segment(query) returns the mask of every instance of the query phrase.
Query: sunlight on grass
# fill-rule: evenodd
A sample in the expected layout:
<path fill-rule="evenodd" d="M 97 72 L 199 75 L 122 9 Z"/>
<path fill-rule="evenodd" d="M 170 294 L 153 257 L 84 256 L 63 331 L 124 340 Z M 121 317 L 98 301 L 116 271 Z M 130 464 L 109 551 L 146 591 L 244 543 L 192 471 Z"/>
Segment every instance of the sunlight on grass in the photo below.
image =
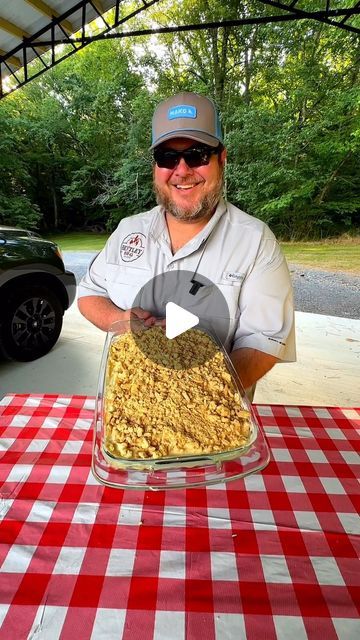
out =
<path fill-rule="evenodd" d="M 72 233 L 60 234 L 53 234 L 45 237 L 54 242 L 64 251 L 98 251 L 102 249 L 106 242 L 110 234 L 102 234 L 86 232 L 70 232 Z"/>
<path fill-rule="evenodd" d="M 342 239 L 338 241 L 306 242 L 280 242 L 281 246 L 288 261 L 295 264 L 311 268 L 335 271 L 342 271 L 354 274 L 360 274 L 360 237 L 356 238 Z M 105 244 L 109 234 L 100 234 L 85 232 L 71 232 L 73 233 L 51 235 L 47 237 L 58 244 L 63 251 L 100 251 Z"/>
<path fill-rule="evenodd" d="M 282 242 L 281 246 L 286 257 L 289 262 L 307 267 L 335 271 L 342 271 L 354 274 L 360 274 L 360 238 L 339 242 L 324 241 L 322 242 Z"/>

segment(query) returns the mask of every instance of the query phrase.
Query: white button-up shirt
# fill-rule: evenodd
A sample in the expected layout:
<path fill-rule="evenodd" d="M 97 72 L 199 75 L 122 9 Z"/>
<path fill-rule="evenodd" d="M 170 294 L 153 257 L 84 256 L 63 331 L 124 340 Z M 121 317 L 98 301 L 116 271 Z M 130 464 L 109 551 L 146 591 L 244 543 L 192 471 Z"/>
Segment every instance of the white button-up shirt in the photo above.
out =
<path fill-rule="evenodd" d="M 246 347 L 253 348 L 275 356 L 284 361 L 295 361 L 295 337 L 292 287 L 288 267 L 275 237 L 266 224 L 240 210 L 233 205 L 221 199 L 213 216 L 202 230 L 173 255 L 163 208 L 158 206 L 149 211 L 123 219 L 93 262 L 79 285 L 78 297 L 94 295 L 106 297 L 123 310 L 130 309 L 138 292 L 154 276 L 174 270 L 184 270 L 202 275 L 217 286 L 226 300 L 230 316 L 230 328 L 227 336 L 222 338 L 228 351 Z"/>

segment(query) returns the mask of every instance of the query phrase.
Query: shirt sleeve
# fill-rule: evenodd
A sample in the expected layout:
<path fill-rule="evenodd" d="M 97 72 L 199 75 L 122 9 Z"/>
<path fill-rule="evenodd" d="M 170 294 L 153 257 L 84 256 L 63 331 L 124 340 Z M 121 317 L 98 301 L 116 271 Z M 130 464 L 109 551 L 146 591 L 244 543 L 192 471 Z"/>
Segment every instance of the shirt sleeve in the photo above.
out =
<path fill-rule="evenodd" d="M 294 313 L 292 284 L 287 264 L 275 237 L 269 229 L 265 227 L 253 265 L 243 283 L 239 299 L 240 311 L 239 322 L 235 332 L 232 350 L 243 348 L 252 348 L 273 355 L 281 360 L 289 362 L 296 361 Z"/>
<path fill-rule="evenodd" d="M 78 288 L 78 298 L 88 296 L 92 296 L 109 297 L 106 286 L 106 245 L 99 254 L 93 259 L 88 268 L 86 273 L 80 282 Z"/>

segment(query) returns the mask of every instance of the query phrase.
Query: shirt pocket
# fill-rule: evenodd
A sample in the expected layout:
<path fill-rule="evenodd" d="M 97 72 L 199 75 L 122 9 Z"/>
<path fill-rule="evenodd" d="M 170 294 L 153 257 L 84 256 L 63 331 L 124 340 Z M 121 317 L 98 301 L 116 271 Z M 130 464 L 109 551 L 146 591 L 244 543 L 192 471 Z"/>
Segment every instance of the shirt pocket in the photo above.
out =
<path fill-rule="evenodd" d="M 223 296 L 227 304 L 229 316 L 231 320 L 239 319 L 240 311 L 239 304 L 242 282 L 230 282 L 226 283 L 222 282 L 217 282 L 216 286 L 220 292 Z"/>
<path fill-rule="evenodd" d="M 148 269 L 143 269 L 137 267 L 111 264 L 107 263 L 107 288 L 108 294 L 113 303 L 123 310 L 128 310 L 135 306 L 141 306 L 138 304 L 134 305 L 135 300 L 142 288 L 150 281 L 153 276 L 152 272 Z"/>
<path fill-rule="evenodd" d="M 214 327 L 226 350 L 229 352 L 231 351 L 234 337 L 240 318 L 239 301 L 241 289 L 241 283 L 235 282 L 230 282 L 226 283 L 222 282 L 216 282 L 217 290 L 222 294 L 227 306 L 227 310 L 224 304 L 218 305 L 221 310 L 217 317 L 214 313 L 212 321 Z M 225 307 L 225 313 L 222 311 Z"/>

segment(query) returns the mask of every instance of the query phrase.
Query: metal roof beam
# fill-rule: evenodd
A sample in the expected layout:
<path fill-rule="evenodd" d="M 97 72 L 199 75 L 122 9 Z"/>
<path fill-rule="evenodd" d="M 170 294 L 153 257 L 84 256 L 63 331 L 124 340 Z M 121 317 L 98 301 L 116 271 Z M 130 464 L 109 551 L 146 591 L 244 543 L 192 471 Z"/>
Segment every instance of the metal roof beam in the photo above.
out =
<path fill-rule="evenodd" d="M 348 20 L 350 16 L 345 16 L 343 19 L 336 23 L 339 24 L 344 24 L 346 20 Z M 359 0 L 354 7 L 354 9 L 356 9 L 360 7 L 360 0 Z"/>
<path fill-rule="evenodd" d="M 23 29 L 5 19 L 0 16 L 0 29 L 1 29 L 19 38 L 23 39 L 27 39 L 31 38 L 30 34 Z M 43 50 L 43 45 L 38 43 L 37 47 Z M 20 45 L 19 49 L 22 46 Z"/>
<path fill-rule="evenodd" d="M 253 24 L 265 24 L 310 19 L 307 15 L 299 15 L 288 13 L 287 14 L 230 20 L 197 24 L 181 25 L 151 29 L 145 29 L 128 31 L 121 33 L 108 33 L 104 32 L 94 36 L 84 36 L 84 38 L 59 39 L 55 41 L 54 45 L 74 43 L 78 43 L 87 44 L 98 40 L 115 39 L 119 39 L 134 36 L 153 35 L 178 32 L 193 31 L 226 27 L 234 27 Z M 330 15 L 349 15 L 350 9 L 337 10 L 330 11 Z M 310 17 L 315 20 L 321 20 L 327 14 L 323 11 L 313 13 Z M 45 45 L 51 45 L 50 41 L 41 41 Z M 352 28 L 359 35 L 360 29 Z M 33 43 L 36 47 L 40 41 L 34 41 Z M 360 14 L 360 9 L 355 12 Z M 337 21 L 334 25 L 338 25 Z"/>
<path fill-rule="evenodd" d="M 7 62 L 13 66 L 17 68 L 19 68 L 23 65 L 22 64 L 19 58 L 15 56 L 11 56 L 9 57 L 6 56 L 8 55 L 7 52 L 1 49 L 0 50 L 0 57 L 6 57 L 7 57 L 7 58 Z"/>
<path fill-rule="evenodd" d="M 343 21 L 339 22 L 339 21 L 330 19 L 330 17 L 345 16 L 348 20 L 351 16 L 358 15 L 360 12 L 357 5 L 354 7 L 329 10 L 329 3 L 327 3 L 327 8 L 323 11 L 306 11 L 277 0 L 258 0 L 266 5 L 286 11 L 294 14 L 299 18 L 305 18 L 312 19 L 358 34 L 360 33 L 360 29 L 347 24 Z"/>
<path fill-rule="evenodd" d="M 88 44 L 88 39 L 85 35 L 85 28 L 87 16 L 87 6 L 96 11 L 104 11 L 103 3 L 96 0 L 81 0 L 57 17 L 53 16 L 50 22 L 33 35 L 25 37 L 21 34 L 22 42 L 10 51 L 0 53 L 0 99 L 24 85 L 29 81 L 41 75 L 47 68 L 51 68 L 67 58 L 79 49 Z M 131 7 L 127 7 L 129 13 L 120 17 L 119 5 L 124 0 L 114 0 L 115 18 L 113 13 L 110 20 L 106 21 L 102 15 L 98 14 L 103 22 L 102 34 L 110 32 L 160 0 L 135 0 Z M 77 30 L 82 36 L 77 39 L 69 37 L 68 33 L 64 30 L 64 20 L 71 19 L 72 15 L 81 11 L 81 24 Z M 12 67 L 11 58 L 15 59 L 17 53 L 21 53 L 23 58 L 20 67 L 24 74 L 24 78 L 19 78 Z M 27 59 L 29 50 L 33 50 L 42 63 L 43 69 L 31 68 L 31 61 Z M 59 41 L 72 47 L 72 51 L 56 51 L 55 48 Z M 15 81 L 14 86 L 6 87 L 4 83 L 6 78 L 3 74 L 5 68 L 9 73 L 9 77 Z M 43 49 L 49 53 L 50 65 L 47 59 L 43 60 L 34 48 Z M 55 39 L 59 29 L 64 33 L 64 38 Z M 51 39 L 46 41 L 42 38 L 48 34 Z"/>
<path fill-rule="evenodd" d="M 101 0 L 92 0 L 92 3 L 96 9 L 100 14 L 104 14 L 105 12 L 105 10 L 102 4 Z"/>
<path fill-rule="evenodd" d="M 30 37 L 30 34 L 23 29 L 14 24 L 7 20 L 1 17 L 0 18 L 0 29 L 9 33 L 21 39 Z"/>
<path fill-rule="evenodd" d="M 42 57 L 36 50 L 34 47 L 31 47 L 34 52 L 36 56 L 40 61 L 45 68 L 45 69 L 49 69 L 51 67 L 45 63 Z"/>
<path fill-rule="evenodd" d="M 23 42 L 7 52 L 0 50 L 0 99 L 5 93 L 1 70 L 7 69 L 15 82 L 7 91 L 7 94 L 22 86 L 28 81 L 44 72 L 45 68 L 54 66 L 82 47 L 97 40 L 142 36 L 155 34 L 214 29 L 225 27 L 239 27 L 243 25 L 278 23 L 305 19 L 316 20 L 338 28 L 344 29 L 353 33 L 360 34 L 360 27 L 357 23 L 345 24 L 350 18 L 360 14 L 360 0 L 351 0 L 355 6 L 338 9 L 330 9 L 330 0 L 323 0 L 323 11 L 303 10 L 298 8 L 302 0 L 259 0 L 262 4 L 270 6 L 279 10 L 276 15 L 254 16 L 241 19 L 195 24 L 116 32 L 120 26 L 160 0 L 133 0 L 131 7 L 121 0 L 113 0 L 114 11 L 104 19 L 104 3 L 100 0 L 81 0 L 60 15 L 55 14 L 45 0 L 24 0 L 30 5 L 51 15 L 51 22 L 30 36 L 23 30 L 0 16 L 0 27 L 21 38 Z M 91 7 L 102 20 L 104 27 L 100 26 L 96 35 L 87 36 L 85 30 L 87 11 Z M 42 61 L 43 69 L 31 69 L 30 58 L 33 52 Z M 79 11 L 81 23 L 77 29 L 71 29 L 72 33 L 78 32 L 79 37 L 69 37 L 67 26 L 72 25 L 72 21 L 77 16 L 77 25 L 79 20 Z M 42 59 L 35 49 L 49 51 L 49 58 Z M 19 79 L 14 71 L 23 66 L 24 79 Z M 126 7 L 128 13 L 120 18 L 120 5 Z M 57 44 L 70 45 L 71 49 L 61 49 L 55 50 Z"/>
<path fill-rule="evenodd" d="M 53 9 L 47 4 L 42 0 L 25 0 L 25 2 L 34 8 L 34 9 L 52 19 L 54 17 L 58 18 L 60 14 L 55 10 Z M 63 20 L 62 25 L 69 34 L 74 33 L 75 29 L 71 22 L 67 20 Z"/>
<path fill-rule="evenodd" d="M 97 4 L 99 4 L 93 1 L 95 0 L 89 0 L 89 3 L 97 13 L 105 25 L 108 29 L 111 29 L 110 25 L 107 23 L 100 9 L 98 9 Z"/>

